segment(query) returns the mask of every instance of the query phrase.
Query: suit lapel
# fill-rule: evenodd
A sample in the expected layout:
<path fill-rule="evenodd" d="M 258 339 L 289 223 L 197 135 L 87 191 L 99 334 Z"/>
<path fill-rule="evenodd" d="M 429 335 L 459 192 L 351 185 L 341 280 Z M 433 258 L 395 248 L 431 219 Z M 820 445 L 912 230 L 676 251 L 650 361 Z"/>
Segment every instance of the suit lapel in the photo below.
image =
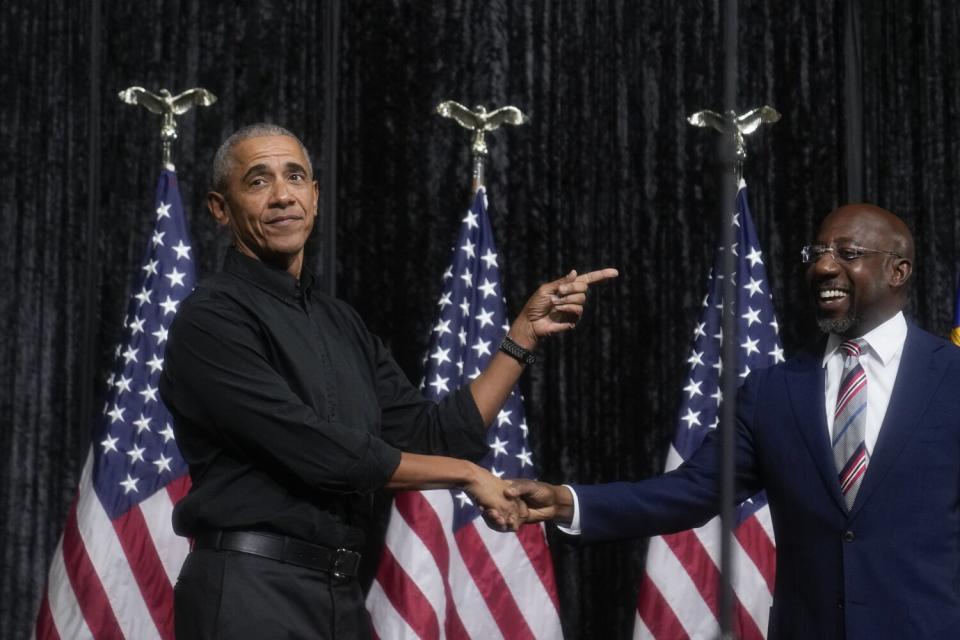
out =
<path fill-rule="evenodd" d="M 824 396 L 824 371 L 822 365 L 823 343 L 818 349 L 797 358 L 794 368 L 789 372 L 788 393 L 796 423 L 827 491 L 831 496 L 838 508 L 846 513 L 846 505 L 841 494 L 832 452 L 827 431 Z M 820 357 L 815 356 L 819 351 Z"/>
<path fill-rule="evenodd" d="M 925 411 L 945 372 L 943 361 L 934 357 L 933 352 L 941 346 L 926 334 L 912 325 L 908 325 L 908 331 L 898 372 L 890 400 L 871 459 L 851 512 L 851 517 L 855 516 L 879 486 L 908 441 L 917 432 L 917 423 Z"/>

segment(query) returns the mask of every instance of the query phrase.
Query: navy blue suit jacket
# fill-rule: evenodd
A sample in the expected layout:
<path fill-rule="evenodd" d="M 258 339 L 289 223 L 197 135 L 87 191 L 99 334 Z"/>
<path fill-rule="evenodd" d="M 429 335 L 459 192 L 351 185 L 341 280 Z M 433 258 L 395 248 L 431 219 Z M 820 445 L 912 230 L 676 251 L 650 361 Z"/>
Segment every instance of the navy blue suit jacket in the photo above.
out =
<path fill-rule="evenodd" d="M 848 512 L 841 496 L 826 427 L 822 349 L 750 375 L 739 392 L 736 443 L 739 500 L 766 489 L 776 537 L 777 557 L 774 602 L 770 617 L 769 638 L 787 638 L 960 638 L 960 349 L 910 324 L 897 378 L 870 464 L 852 509 Z M 583 541 L 620 539 L 676 532 L 697 526 L 718 513 L 718 437 L 709 435 L 701 449 L 677 470 L 642 482 L 573 486 L 578 494 Z"/>

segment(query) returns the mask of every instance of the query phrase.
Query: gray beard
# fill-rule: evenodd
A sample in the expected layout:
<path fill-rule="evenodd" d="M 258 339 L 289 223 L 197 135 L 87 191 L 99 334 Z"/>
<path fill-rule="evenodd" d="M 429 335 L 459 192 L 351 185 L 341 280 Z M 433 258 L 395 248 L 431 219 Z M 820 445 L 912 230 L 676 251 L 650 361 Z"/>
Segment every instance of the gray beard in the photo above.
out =
<path fill-rule="evenodd" d="M 853 327 L 860 323 L 860 317 L 849 314 L 840 318 L 817 318 L 817 324 L 821 331 L 825 333 L 835 333 L 839 335 L 844 335 Z"/>

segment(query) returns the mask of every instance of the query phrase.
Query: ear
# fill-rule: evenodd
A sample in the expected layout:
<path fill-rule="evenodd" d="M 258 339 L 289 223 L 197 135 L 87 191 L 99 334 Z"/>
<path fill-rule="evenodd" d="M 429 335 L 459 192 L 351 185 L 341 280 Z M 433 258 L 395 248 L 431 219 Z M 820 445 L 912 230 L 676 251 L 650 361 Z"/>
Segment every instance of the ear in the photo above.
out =
<path fill-rule="evenodd" d="M 230 223 L 230 218 L 227 205 L 224 196 L 217 192 L 212 191 L 207 194 L 207 206 L 209 211 L 214 218 L 220 225 L 225 226 Z"/>
<path fill-rule="evenodd" d="M 890 285 L 895 288 L 902 288 L 908 281 L 912 274 L 912 264 L 908 259 L 900 258 L 893 263 L 890 280 Z"/>
<path fill-rule="evenodd" d="M 312 187 L 313 185 L 314 210 L 314 215 L 317 216 L 319 211 L 319 186 L 317 180 L 313 180 Z"/>

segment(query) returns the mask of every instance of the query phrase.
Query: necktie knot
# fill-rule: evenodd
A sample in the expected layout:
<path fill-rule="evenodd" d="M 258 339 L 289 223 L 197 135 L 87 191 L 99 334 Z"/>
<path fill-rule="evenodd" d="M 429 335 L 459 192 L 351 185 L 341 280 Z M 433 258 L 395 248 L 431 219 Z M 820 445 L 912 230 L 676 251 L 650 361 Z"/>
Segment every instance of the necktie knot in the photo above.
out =
<path fill-rule="evenodd" d="M 847 340 L 841 343 L 840 349 L 846 357 L 851 357 L 858 360 L 867 343 L 861 338 L 855 338 L 857 339 Z"/>

